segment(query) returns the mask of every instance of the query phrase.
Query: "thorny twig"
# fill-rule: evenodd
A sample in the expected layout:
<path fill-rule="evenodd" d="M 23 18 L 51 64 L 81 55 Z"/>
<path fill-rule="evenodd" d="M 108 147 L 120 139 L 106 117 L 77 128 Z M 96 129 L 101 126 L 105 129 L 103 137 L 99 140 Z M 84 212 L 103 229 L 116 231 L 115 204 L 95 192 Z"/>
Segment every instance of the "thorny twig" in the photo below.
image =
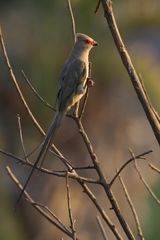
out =
<path fill-rule="evenodd" d="M 145 240 L 143 234 L 139 220 L 138 216 L 136 212 L 135 208 L 131 199 L 128 192 L 123 180 L 121 176 L 120 175 L 118 176 L 124 192 L 126 198 L 132 212 L 135 220 L 136 225 L 138 232 L 138 233 L 140 240 Z"/>

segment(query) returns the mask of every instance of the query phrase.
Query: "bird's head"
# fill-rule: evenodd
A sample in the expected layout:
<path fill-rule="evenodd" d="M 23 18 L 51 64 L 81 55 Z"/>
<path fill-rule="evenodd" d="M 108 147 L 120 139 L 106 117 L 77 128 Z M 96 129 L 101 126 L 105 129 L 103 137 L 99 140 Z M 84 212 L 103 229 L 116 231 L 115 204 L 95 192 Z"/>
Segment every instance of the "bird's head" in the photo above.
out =
<path fill-rule="evenodd" d="M 98 46 L 98 43 L 93 39 L 85 34 L 79 33 L 77 33 L 76 36 L 76 45 L 83 49 L 86 49 L 91 50 L 94 46 Z"/>

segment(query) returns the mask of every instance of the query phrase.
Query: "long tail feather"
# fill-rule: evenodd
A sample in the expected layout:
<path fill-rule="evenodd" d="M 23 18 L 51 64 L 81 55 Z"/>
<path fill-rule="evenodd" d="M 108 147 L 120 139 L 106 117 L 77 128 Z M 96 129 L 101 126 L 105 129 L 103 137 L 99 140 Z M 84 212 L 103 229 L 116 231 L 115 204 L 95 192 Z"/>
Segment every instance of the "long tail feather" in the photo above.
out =
<path fill-rule="evenodd" d="M 55 136 L 56 132 L 60 126 L 61 122 L 62 119 L 65 113 L 63 112 L 58 112 L 55 117 L 48 131 L 44 140 L 44 142 L 41 149 L 39 154 L 35 162 L 27 179 L 16 202 L 15 208 L 16 207 L 18 203 L 19 203 L 26 188 L 32 176 L 40 161 L 41 159 L 41 166 L 44 161 L 48 150 L 52 143 L 53 139 Z"/>

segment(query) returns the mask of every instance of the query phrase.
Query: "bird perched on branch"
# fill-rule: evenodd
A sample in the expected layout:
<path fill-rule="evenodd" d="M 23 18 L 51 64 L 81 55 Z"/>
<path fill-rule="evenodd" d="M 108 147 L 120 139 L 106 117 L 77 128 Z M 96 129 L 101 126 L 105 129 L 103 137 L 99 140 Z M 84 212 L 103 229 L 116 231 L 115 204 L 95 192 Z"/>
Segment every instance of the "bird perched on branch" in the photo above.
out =
<path fill-rule="evenodd" d="M 43 162 L 46 156 L 48 150 L 51 145 L 57 129 L 60 127 L 61 121 L 68 110 L 78 102 L 84 95 L 86 91 L 87 87 L 87 80 L 89 72 L 89 52 L 93 47 L 98 45 L 98 43 L 87 35 L 80 33 L 76 33 L 76 41 L 72 50 L 69 57 L 65 63 L 60 76 L 58 84 L 57 97 L 57 110 L 55 116 L 47 133 L 45 137 L 40 151 L 32 169 L 26 181 L 18 199 L 17 203 L 19 202 L 30 180 L 33 173 L 37 166 L 40 161 Z"/>

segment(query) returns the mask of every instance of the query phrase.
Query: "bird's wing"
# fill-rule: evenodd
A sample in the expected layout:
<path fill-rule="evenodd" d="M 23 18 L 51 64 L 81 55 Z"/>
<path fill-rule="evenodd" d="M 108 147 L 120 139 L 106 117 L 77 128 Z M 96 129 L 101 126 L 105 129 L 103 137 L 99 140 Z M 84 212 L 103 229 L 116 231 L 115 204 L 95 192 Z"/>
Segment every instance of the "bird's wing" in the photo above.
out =
<path fill-rule="evenodd" d="M 73 60 L 70 64 L 66 64 L 62 72 L 61 77 L 59 83 L 58 91 L 57 96 L 57 100 L 59 108 L 59 110 L 62 110 L 66 108 L 73 95 L 76 94 L 77 87 L 86 80 L 87 75 L 87 71 L 85 62 L 79 59 L 75 59 L 77 60 Z"/>

